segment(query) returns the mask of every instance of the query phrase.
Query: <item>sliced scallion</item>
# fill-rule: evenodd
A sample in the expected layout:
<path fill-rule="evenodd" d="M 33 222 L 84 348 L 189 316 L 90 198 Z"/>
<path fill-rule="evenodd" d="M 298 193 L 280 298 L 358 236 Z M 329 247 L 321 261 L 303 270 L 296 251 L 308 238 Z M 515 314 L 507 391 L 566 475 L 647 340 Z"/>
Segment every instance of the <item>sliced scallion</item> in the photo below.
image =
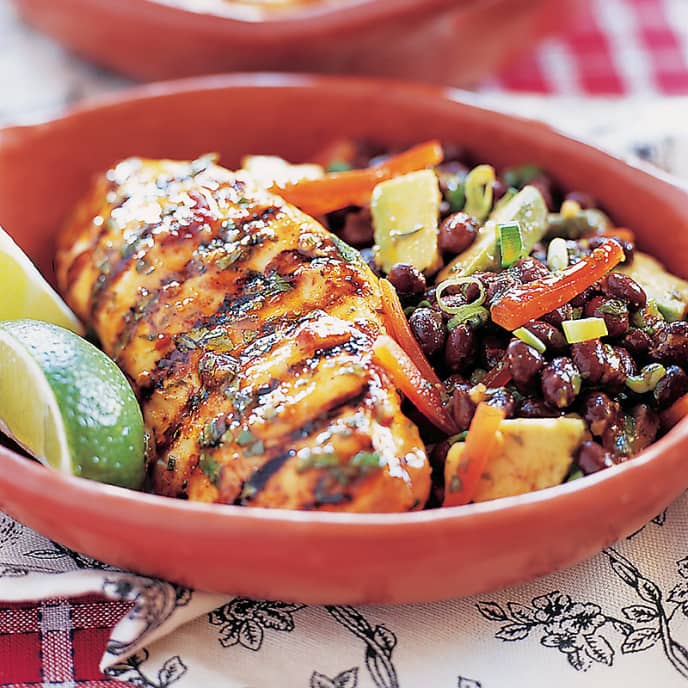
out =
<path fill-rule="evenodd" d="M 554 272 L 563 270 L 567 268 L 569 263 L 569 259 L 567 245 L 565 239 L 556 236 L 549 244 L 547 252 L 547 266 Z"/>
<path fill-rule="evenodd" d="M 524 327 L 520 327 L 513 331 L 513 335 L 526 344 L 537 350 L 538 352 L 543 353 L 546 351 L 546 345 L 536 336 Z"/>
<path fill-rule="evenodd" d="M 666 370 L 664 366 L 658 363 L 652 363 L 643 367 L 637 375 L 628 376 L 625 383 L 627 387 L 636 393 L 641 394 L 653 391 L 659 382 L 666 374 Z"/>
<path fill-rule="evenodd" d="M 475 320 L 477 324 L 486 322 L 489 317 L 489 314 L 486 308 L 480 305 L 470 304 L 459 307 L 459 309 L 456 313 L 447 323 L 447 327 L 449 331 L 454 329 L 461 324 L 473 320 Z"/>
<path fill-rule="evenodd" d="M 487 217 L 492 207 L 493 199 L 493 183 L 496 177 L 494 168 L 490 165 L 479 165 L 471 170 L 466 177 L 464 184 L 464 191 L 466 200 L 464 210 L 468 214 L 473 216 L 482 222 Z"/>
<path fill-rule="evenodd" d="M 562 327 L 568 343 L 572 344 L 600 338 L 608 334 L 607 326 L 603 318 L 593 317 L 576 320 L 566 320 L 562 322 Z"/>
<path fill-rule="evenodd" d="M 485 288 L 479 279 L 472 277 L 452 277 L 440 283 L 436 289 L 435 296 L 440 309 L 449 314 L 456 314 L 463 308 L 467 306 L 481 306 L 484 302 L 486 297 Z M 473 283 L 479 290 L 478 298 L 469 304 L 464 304 L 457 306 L 452 306 L 442 300 L 442 295 L 448 288 L 455 287 L 464 287 Z"/>
<path fill-rule="evenodd" d="M 502 268 L 508 268 L 521 258 L 523 253 L 523 242 L 521 232 L 520 223 L 510 223 L 498 224 L 497 228 L 498 234 L 498 239 Z"/>

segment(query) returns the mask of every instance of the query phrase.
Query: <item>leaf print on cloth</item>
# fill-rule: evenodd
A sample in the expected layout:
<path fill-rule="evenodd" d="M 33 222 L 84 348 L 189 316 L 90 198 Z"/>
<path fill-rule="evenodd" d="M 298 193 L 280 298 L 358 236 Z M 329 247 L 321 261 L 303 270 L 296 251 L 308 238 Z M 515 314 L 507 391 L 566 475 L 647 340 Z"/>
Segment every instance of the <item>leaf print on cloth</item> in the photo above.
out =
<path fill-rule="evenodd" d="M 112 639 L 108 642 L 107 653 L 117 656 L 125 654 L 141 643 L 143 639 L 169 619 L 177 608 L 187 605 L 191 599 L 193 593 L 190 589 L 159 580 L 131 577 L 123 575 L 104 579 L 101 591 L 105 596 L 116 599 L 133 601 L 134 605 L 127 616 L 128 620 L 140 622 L 141 629 L 134 638 L 127 641 Z"/>
<path fill-rule="evenodd" d="M 369 622 L 354 608 L 349 606 L 326 606 L 325 608 L 334 619 L 366 643 L 365 663 L 376 688 L 399 688 L 396 670 L 392 662 L 392 654 L 397 642 L 395 634 L 384 626 L 378 624 L 373 628 Z"/>
<path fill-rule="evenodd" d="M 357 688 L 358 684 L 358 667 L 353 668 L 342 672 L 333 678 L 328 677 L 315 671 L 312 675 L 310 681 L 310 688 Z"/>
<path fill-rule="evenodd" d="M 278 602 L 256 601 L 245 598 L 236 598 L 227 604 L 211 612 L 208 616 L 209 623 L 219 627 L 220 636 L 219 641 L 223 647 L 230 647 L 238 644 L 249 650 L 258 651 L 261 647 L 264 639 L 265 629 L 286 632 L 294 631 L 293 613 L 303 608 L 306 605 Z"/>
<path fill-rule="evenodd" d="M 141 664 L 147 661 L 149 656 L 147 650 L 143 649 L 120 663 L 107 668 L 103 671 L 107 676 L 115 678 L 128 684 L 142 688 L 167 688 L 180 679 L 187 672 L 187 668 L 178 656 L 167 659 L 157 673 L 157 680 L 152 679 L 145 675 L 141 669 Z"/>
<path fill-rule="evenodd" d="M 478 681 L 460 676 L 458 678 L 458 688 L 482 688 L 482 684 Z"/>
<path fill-rule="evenodd" d="M 608 548 L 605 552 L 616 575 L 634 590 L 645 604 L 632 605 L 623 609 L 623 614 L 630 620 L 644 625 L 627 633 L 621 649 L 624 654 L 640 652 L 651 648 L 661 641 L 664 654 L 673 667 L 684 677 L 688 679 L 688 649 L 673 638 L 670 624 L 678 612 L 688 617 L 688 580 L 681 581 L 670 590 L 665 604 L 661 590 L 656 583 L 644 577 L 635 565 L 613 548 Z M 688 579 L 688 557 L 676 562 L 678 573 L 683 579 Z"/>
<path fill-rule="evenodd" d="M 541 633 L 540 642 L 544 647 L 555 648 L 565 655 L 570 665 L 578 671 L 586 671 L 595 663 L 611 666 L 614 660 L 615 652 L 608 639 L 599 632 L 607 624 L 628 635 L 634 628 L 624 621 L 603 614 L 599 604 L 575 602 L 567 595 L 555 591 L 548 594 L 533 598 L 532 607 L 509 601 L 505 609 L 495 602 L 479 602 L 476 606 L 483 617 L 490 621 L 504 622 L 501 628 L 495 635 L 497 639 L 508 642 L 523 640 L 535 631 Z"/>

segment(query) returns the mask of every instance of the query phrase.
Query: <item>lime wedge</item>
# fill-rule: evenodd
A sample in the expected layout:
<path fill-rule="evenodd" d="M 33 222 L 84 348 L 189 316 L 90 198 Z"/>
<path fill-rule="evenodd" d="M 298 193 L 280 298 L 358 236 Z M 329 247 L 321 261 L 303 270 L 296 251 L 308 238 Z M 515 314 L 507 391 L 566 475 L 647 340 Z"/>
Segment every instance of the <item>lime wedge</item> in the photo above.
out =
<path fill-rule="evenodd" d="M 142 486 L 145 471 L 144 448 L 144 426 L 139 404 L 127 380 L 111 359 L 93 345 L 70 331 L 48 323 L 25 319 L 0 322 L 0 429 L 43 463 L 65 473 L 94 480 L 136 489 Z"/>
<path fill-rule="evenodd" d="M 0 226 L 0 293 L 4 296 L 0 301 L 0 320 L 12 320 L 20 318 L 31 318 L 53 323 L 69 329 L 79 334 L 83 334 L 83 327 L 75 315 L 48 283 L 28 257 L 5 231 Z"/>

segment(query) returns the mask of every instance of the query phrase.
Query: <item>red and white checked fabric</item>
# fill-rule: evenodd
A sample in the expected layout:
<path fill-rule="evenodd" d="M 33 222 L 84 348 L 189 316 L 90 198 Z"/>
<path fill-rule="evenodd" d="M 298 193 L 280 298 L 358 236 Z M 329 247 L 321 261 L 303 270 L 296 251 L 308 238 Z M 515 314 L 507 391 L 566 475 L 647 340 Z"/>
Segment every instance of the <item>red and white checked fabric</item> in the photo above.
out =
<path fill-rule="evenodd" d="M 130 609 L 131 603 L 106 601 L 96 597 L 84 597 L 72 600 L 56 599 L 39 603 L 14 604 L 0 607 L 0 685 L 15 688 L 31 688 L 47 686 L 54 688 L 117 688 L 123 684 L 103 676 L 98 667 L 113 627 Z"/>
<path fill-rule="evenodd" d="M 688 94 L 688 0 L 582 0 L 574 21 L 557 37 L 546 40 L 528 54 L 512 63 L 498 76 L 484 83 L 483 91 L 529 92 L 570 96 L 590 94 L 601 95 L 665 95 Z M 114 688 L 123 684 L 103 676 L 98 667 L 113 627 L 131 609 L 131 603 L 107 600 L 97 597 L 83 597 L 71 600 L 55 599 L 40 603 L 0 604 L 0 687 L 24 688 L 50 686 L 54 688 Z"/>
<path fill-rule="evenodd" d="M 530 92 L 557 95 L 671 95 L 688 94 L 688 0 L 580 0 L 573 21 L 559 36 L 548 39 L 509 66 L 496 78 L 487 81 L 482 87 L 488 90 Z"/>

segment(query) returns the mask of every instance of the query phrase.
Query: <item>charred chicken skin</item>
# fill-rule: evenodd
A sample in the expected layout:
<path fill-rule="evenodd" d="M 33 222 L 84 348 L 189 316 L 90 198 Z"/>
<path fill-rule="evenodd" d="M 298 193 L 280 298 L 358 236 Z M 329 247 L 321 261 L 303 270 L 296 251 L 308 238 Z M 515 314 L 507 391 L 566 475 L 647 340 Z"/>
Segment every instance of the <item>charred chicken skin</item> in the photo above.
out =
<path fill-rule="evenodd" d="M 371 358 L 372 343 L 383 330 L 379 284 L 370 269 L 315 220 L 258 186 L 247 176 L 227 171 L 208 157 L 189 162 L 130 159 L 122 162 L 98 179 L 59 237 L 57 260 L 58 283 L 69 304 L 99 337 L 103 348 L 127 374 L 137 392 L 154 445 L 151 472 L 154 493 L 203 501 L 281 508 L 365 512 L 391 512 L 423 508 L 430 490 L 430 467 L 416 426 L 402 414 L 399 395 L 384 370 Z"/>

